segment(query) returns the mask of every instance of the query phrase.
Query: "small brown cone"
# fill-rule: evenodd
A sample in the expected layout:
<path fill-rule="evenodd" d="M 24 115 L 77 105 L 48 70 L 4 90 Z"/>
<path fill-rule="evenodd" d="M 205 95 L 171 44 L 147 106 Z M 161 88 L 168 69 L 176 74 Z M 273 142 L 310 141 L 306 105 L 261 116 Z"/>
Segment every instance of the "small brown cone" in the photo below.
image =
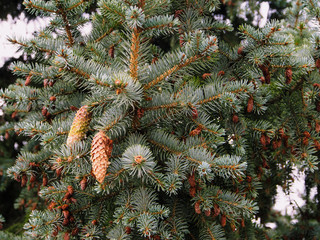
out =
<path fill-rule="evenodd" d="M 111 58 L 114 58 L 114 51 L 115 49 L 113 44 L 109 49 L 108 53 Z"/>
<path fill-rule="evenodd" d="M 126 234 L 131 234 L 132 229 L 131 228 L 130 226 L 126 226 L 125 229 Z"/>
<path fill-rule="evenodd" d="M 192 117 L 193 119 L 197 119 L 198 117 L 198 112 L 196 108 L 194 107 L 192 107 Z"/>
<path fill-rule="evenodd" d="M 46 107 L 44 105 L 41 111 L 42 115 L 45 116 L 47 115 L 48 111 Z"/>
<path fill-rule="evenodd" d="M 5 138 L 7 141 L 10 137 L 10 135 L 8 131 L 6 131 L 5 134 Z"/>
<path fill-rule="evenodd" d="M 244 47 L 242 46 L 240 46 L 237 51 L 238 54 L 241 55 L 243 54 L 243 51 Z"/>
<path fill-rule="evenodd" d="M 318 133 L 320 130 L 320 125 L 316 120 L 315 125 L 315 131 Z"/>
<path fill-rule="evenodd" d="M 195 206 L 195 211 L 197 214 L 201 214 L 200 203 L 200 201 L 198 201 L 196 202 L 194 208 Z"/>
<path fill-rule="evenodd" d="M 11 118 L 14 119 L 17 115 L 17 113 L 19 112 L 15 111 L 11 114 Z"/>
<path fill-rule="evenodd" d="M 191 174 L 188 178 L 189 183 L 191 187 L 195 187 L 196 186 L 195 175 L 193 172 L 192 175 Z"/>
<path fill-rule="evenodd" d="M 81 190 L 85 190 L 87 186 L 87 177 L 84 176 L 82 180 L 81 179 L 80 184 Z"/>
<path fill-rule="evenodd" d="M 316 64 L 315 64 L 317 68 L 320 68 L 320 59 L 317 59 L 316 62 Z"/>
<path fill-rule="evenodd" d="M 220 207 L 216 204 L 214 204 L 214 212 L 213 217 L 217 217 L 220 213 Z"/>
<path fill-rule="evenodd" d="M 307 138 L 310 138 L 311 136 L 309 132 L 308 131 L 304 131 L 303 135 Z"/>
<path fill-rule="evenodd" d="M 53 102 L 56 101 L 56 97 L 54 96 L 52 96 L 48 99 Z"/>
<path fill-rule="evenodd" d="M 266 142 L 266 135 L 264 134 L 262 134 L 260 138 L 260 144 L 261 142 L 262 146 L 266 146 L 267 145 Z"/>
<path fill-rule="evenodd" d="M 28 75 L 25 81 L 25 86 L 28 86 L 30 84 L 32 75 Z"/>
<path fill-rule="evenodd" d="M 112 149 L 112 140 L 108 138 L 106 134 L 102 131 L 99 131 L 94 137 L 92 141 L 91 147 L 91 151 L 92 171 L 93 173 L 98 182 L 102 183 L 104 180 L 107 170 L 107 169 L 110 164 L 109 159 L 111 155 Z"/>
<path fill-rule="evenodd" d="M 271 78 L 268 66 L 267 66 L 263 64 L 259 65 L 259 68 L 262 70 L 265 81 L 266 84 L 270 84 L 270 80 Z"/>
<path fill-rule="evenodd" d="M 235 124 L 236 123 L 239 121 L 239 118 L 235 113 L 232 118 L 232 120 Z"/>
<path fill-rule="evenodd" d="M 88 106 L 86 105 L 84 106 L 82 106 L 77 112 L 74 118 L 67 140 L 67 145 L 70 146 L 74 143 L 83 139 L 84 138 L 89 125 L 91 120 L 91 114 L 88 110 Z"/>
<path fill-rule="evenodd" d="M 194 187 L 190 187 L 189 192 L 190 196 L 195 197 L 196 195 L 196 188 Z"/>
<path fill-rule="evenodd" d="M 221 226 L 224 227 L 226 226 L 226 215 L 223 214 L 221 217 Z"/>
<path fill-rule="evenodd" d="M 205 209 L 205 214 L 206 216 L 210 216 L 211 214 L 211 209 L 210 208 L 206 210 Z"/>
<path fill-rule="evenodd" d="M 70 234 L 67 232 L 65 232 L 63 240 L 64 239 L 65 240 L 69 240 L 70 238 Z"/>
<path fill-rule="evenodd" d="M 218 76 L 222 76 L 225 75 L 225 72 L 222 70 L 218 72 Z"/>
<path fill-rule="evenodd" d="M 44 175 L 43 177 L 43 181 L 42 185 L 45 186 L 47 186 L 48 182 L 48 178 L 47 175 Z"/>
<path fill-rule="evenodd" d="M 202 79 L 205 79 L 211 76 L 211 73 L 205 73 L 202 75 Z"/>
<path fill-rule="evenodd" d="M 254 103 L 253 97 L 251 96 L 248 101 L 247 107 L 247 111 L 248 113 L 252 112 Z"/>
<path fill-rule="evenodd" d="M 190 136 L 195 136 L 200 134 L 202 130 L 202 128 L 200 127 L 198 127 L 196 128 L 189 133 Z"/>
<path fill-rule="evenodd" d="M 44 79 L 43 83 L 44 87 L 47 87 L 49 83 L 48 79 Z"/>
<path fill-rule="evenodd" d="M 287 69 L 286 67 L 285 74 L 286 80 L 286 84 L 290 84 L 292 80 L 292 69 L 293 68 L 289 67 Z"/>

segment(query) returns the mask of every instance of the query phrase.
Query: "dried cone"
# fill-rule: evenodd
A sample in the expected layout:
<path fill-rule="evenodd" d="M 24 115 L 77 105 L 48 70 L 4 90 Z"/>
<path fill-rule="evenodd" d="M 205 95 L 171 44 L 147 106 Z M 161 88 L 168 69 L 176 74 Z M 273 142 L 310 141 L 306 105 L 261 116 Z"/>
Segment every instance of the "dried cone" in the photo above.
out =
<path fill-rule="evenodd" d="M 72 236 L 74 236 L 78 235 L 79 231 L 79 227 L 78 229 L 77 227 L 73 229 L 71 233 Z"/>
<path fill-rule="evenodd" d="M 194 107 L 192 107 L 192 119 L 197 119 L 198 117 L 198 112 L 196 108 Z"/>
<path fill-rule="evenodd" d="M 30 84 L 32 75 L 28 75 L 25 81 L 25 86 L 28 86 Z"/>
<path fill-rule="evenodd" d="M 193 172 L 192 175 L 191 174 L 188 178 L 189 183 L 191 187 L 195 187 L 196 185 L 195 176 Z"/>
<path fill-rule="evenodd" d="M 225 75 L 225 72 L 222 70 L 218 72 L 218 76 L 222 76 Z"/>
<path fill-rule="evenodd" d="M 125 229 L 126 234 L 131 234 L 132 229 L 131 228 L 130 226 L 126 226 Z"/>
<path fill-rule="evenodd" d="M 43 83 L 44 87 L 47 87 L 49 83 L 48 79 L 44 79 Z"/>
<path fill-rule="evenodd" d="M 51 96 L 49 99 L 49 100 L 54 102 L 55 100 L 56 102 L 56 97 L 55 96 Z"/>
<path fill-rule="evenodd" d="M 5 138 L 7 141 L 10 137 L 10 135 L 8 131 L 6 131 L 5 134 Z"/>
<path fill-rule="evenodd" d="M 315 125 L 315 131 L 318 133 L 320 130 L 320 125 L 316 120 Z M 7 132 L 6 131 L 6 133 L 7 133 Z"/>
<path fill-rule="evenodd" d="M 47 108 L 44 106 L 43 107 L 41 112 L 43 116 L 46 116 L 48 112 Z"/>
<path fill-rule="evenodd" d="M 67 232 L 65 232 L 63 240 L 64 239 L 65 240 L 69 240 L 70 238 L 70 234 Z"/>
<path fill-rule="evenodd" d="M 195 197 L 196 195 L 196 188 L 194 187 L 190 187 L 189 192 L 190 196 Z"/>
<path fill-rule="evenodd" d="M 243 217 L 241 220 L 241 227 L 244 228 L 245 226 L 245 222 Z"/>
<path fill-rule="evenodd" d="M 17 115 L 17 113 L 19 112 L 15 111 L 11 114 L 11 118 L 14 119 Z"/>
<path fill-rule="evenodd" d="M 248 101 L 247 107 L 247 111 L 248 113 L 252 112 L 254 103 L 253 98 L 252 96 L 251 96 Z"/>
<path fill-rule="evenodd" d="M 235 113 L 232 118 L 232 120 L 235 124 L 236 123 L 239 121 L 239 118 Z"/>
<path fill-rule="evenodd" d="M 317 99 L 315 103 L 316 107 L 316 111 L 319 112 L 320 112 L 320 101 L 318 100 Z"/>
<path fill-rule="evenodd" d="M 320 144 L 315 138 L 314 140 L 314 145 L 317 150 L 320 150 Z"/>
<path fill-rule="evenodd" d="M 317 59 L 316 62 L 316 64 L 315 64 L 317 68 L 320 68 L 320 59 Z"/>
<path fill-rule="evenodd" d="M 195 136 L 200 134 L 202 130 L 202 128 L 200 127 L 198 127 L 196 128 L 189 133 L 190 136 Z"/>
<path fill-rule="evenodd" d="M 100 130 L 94 137 L 92 141 L 91 150 L 92 171 L 98 182 L 102 183 L 105 177 L 107 169 L 110 164 L 109 159 L 111 155 L 112 149 L 112 140 L 108 138 L 104 132 Z"/>
<path fill-rule="evenodd" d="M 26 184 L 28 180 L 27 176 L 24 174 L 23 174 L 21 178 L 21 187 L 27 186 L 26 185 Z"/>
<path fill-rule="evenodd" d="M 226 215 L 222 215 L 221 218 L 221 226 L 224 227 L 226 226 Z"/>
<path fill-rule="evenodd" d="M 198 201 L 196 202 L 194 208 L 195 206 L 195 211 L 197 214 L 201 214 L 200 203 L 200 201 Z"/>
<path fill-rule="evenodd" d="M 262 134 L 260 138 L 260 144 L 261 142 L 262 146 L 266 146 L 267 145 L 266 140 L 266 135 L 264 134 Z"/>
<path fill-rule="evenodd" d="M 286 80 L 286 84 L 290 84 L 292 80 L 292 71 L 291 67 L 287 67 L 289 68 L 286 68 L 285 73 Z"/>
<path fill-rule="evenodd" d="M 112 45 L 109 49 L 109 51 L 108 52 L 110 57 L 113 58 L 114 58 L 114 45 Z"/>
<path fill-rule="evenodd" d="M 210 208 L 207 210 L 205 210 L 205 214 L 206 216 L 210 216 L 211 214 L 211 209 Z"/>
<path fill-rule="evenodd" d="M 310 138 L 311 136 L 309 132 L 308 131 L 304 131 L 303 135 L 307 138 Z"/>
<path fill-rule="evenodd" d="M 220 207 L 216 204 L 214 204 L 214 212 L 213 217 L 217 217 L 220 213 Z"/>
<path fill-rule="evenodd" d="M 211 73 L 205 73 L 202 75 L 202 79 L 205 79 L 211 76 Z"/>
<path fill-rule="evenodd" d="M 271 78 L 270 74 L 269 69 L 266 65 L 261 64 L 260 66 L 259 64 L 259 68 L 262 70 L 265 81 L 265 83 L 270 84 L 270 80 Z"/>
<path fill-rule="evenodd" d="M 86 105 L 84 106 L 82 106 L 77 112 L 74 118 L 68 137 L 67 141 L 67 145 L 70 146 L 74 143 L 83 139 L 84 138 L 90 122 L 91 120 L 91 114 L 88 110 L 88 106 Z"/>
<path fill-rule="evenodd" d="M 87 186 L 87 177 L 84 176 L 82 180 L 81 179 L 80 184 L 81 190 L 85 190 Z"/>
<path fill-rule="evenodd" d="M 45 186 L 47 186 L 48 182 L 48 178 L 47 175 L 44 175 L 43 177 L 43 181 L 42 185 Z"/>

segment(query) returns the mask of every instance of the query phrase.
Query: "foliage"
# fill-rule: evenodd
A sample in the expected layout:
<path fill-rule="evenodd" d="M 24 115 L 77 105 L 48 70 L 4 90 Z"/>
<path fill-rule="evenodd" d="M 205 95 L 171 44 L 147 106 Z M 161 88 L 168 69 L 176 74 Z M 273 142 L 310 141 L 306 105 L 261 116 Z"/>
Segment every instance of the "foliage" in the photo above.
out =
<path fill-rule="evenodd" d="M 290 186 L 294 166 L 316 178 L 318 169 L 320 93 L 319 74 L 319 10 L 317 1 L 298 2 L 287 10 L 287 21 L 271 21 L 261 30 L 245 23 L 238 28 L 241 45 L 233 47 L 223 40 L 224 33 L 235 30 L 231 25 L 211 17 L 222 5 L 216 0 L 200 1 L 131 1 L 98 0 L 98 10 L 88 16 L 83 14 L 94 2 L 81 0 L 57 1 L 26 0 L 24 4 L 30 13 L 51 17 L 50 25 L 41 31 L 31 40 L 10 39 L 14 43 L 20 45 L 24 51 L 37 56 L 35 63 L 16 62 L 11 68 L 18 77 L 17 83 L 0 92 L 6 101 L 5 112 L 19 115 L 16 124 L 2 126 L 2 131 L 17 132 L 28 139 L 17 157 L 16 163 L 7 173 L 26 187 L 17 201 L 17 206 L 28 201 L 28 208 L 33 210 L 25 227 L 25 235 L 37 239 L 252 239 L 270 238 L 270 231 L 252 222 L 255 217 L 260 217 L 262 224 L 271 221 L 271 209 L 277 186 Z M 314 230 L 309 238 L 318 236 L 318 222 L 309 220 Z M 93 29 L 84 37 L 80 30 L 89 22 Z M 320 199 L 318 191 L 316 201 Z"/>

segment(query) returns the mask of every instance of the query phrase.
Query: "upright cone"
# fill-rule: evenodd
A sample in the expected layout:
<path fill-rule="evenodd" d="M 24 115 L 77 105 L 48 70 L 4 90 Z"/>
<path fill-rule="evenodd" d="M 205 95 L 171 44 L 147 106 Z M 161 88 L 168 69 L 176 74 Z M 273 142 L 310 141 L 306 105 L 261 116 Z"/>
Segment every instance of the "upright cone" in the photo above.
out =
<path fill-rule="evenodd" d="M 70 146 L 74 143 L 83 139 L 84 138 L 89 125 L 91 120 L 91 114 L 88 110 L 88 106 L 86 105 L 84 106 L 82 106 L 77 112 L 74 118 L 69 134 L 67 140 L 67 145 Z"/>
<path fill-rule="evenodd" d="M 112 145 L 112 140 L 108 138 L 108 137 L 103 131 L 99 131 L 94 137 L 92 141 L 91 147 L 91 151 L 92 171 L 93 173 L 98 182 L 102 183 L 103 182 L 106 175 L 107 169 L 110 164 L 109 159 L 111 155 L 113 144 Z"/>

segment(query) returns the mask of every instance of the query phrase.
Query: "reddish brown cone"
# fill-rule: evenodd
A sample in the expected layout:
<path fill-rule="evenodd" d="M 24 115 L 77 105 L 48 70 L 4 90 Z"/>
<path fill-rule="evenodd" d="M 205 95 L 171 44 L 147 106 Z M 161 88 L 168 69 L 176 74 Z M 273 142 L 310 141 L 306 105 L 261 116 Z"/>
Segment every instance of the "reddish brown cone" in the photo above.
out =
<path fill-rule="evenodd" d="M 195 211 L 197 214 L 201 214 L 200 203 L 200 201 L 198 201 L 196 202 L 194 208 L 195 206 Z"/>
<path fill-rule="evenodd" d="M 30 84 L 32 75 L 28 75 L 25 81 L 25 86 L 28 86 Z"/>
<path fill-rule="evenodd" d="M 249 113 L 253 111 L 253 107 L 254 103 L 253 98 L 251 95 L 250 97 L 247 104 L 247 112 Z"/>
<path fill-rule="evenodd" d="M 222 215 L 221 218 L 221 226 L 224 227 L 226 226 L 226 215 Z"/>
<path fill-rule="evenodd" d="M 290 84 L 292 80 L 292 69 L 293 68 L 289 67 L 287 68 L 286 68 L 285 72 L 286 80 L 286 84 Z"/>

